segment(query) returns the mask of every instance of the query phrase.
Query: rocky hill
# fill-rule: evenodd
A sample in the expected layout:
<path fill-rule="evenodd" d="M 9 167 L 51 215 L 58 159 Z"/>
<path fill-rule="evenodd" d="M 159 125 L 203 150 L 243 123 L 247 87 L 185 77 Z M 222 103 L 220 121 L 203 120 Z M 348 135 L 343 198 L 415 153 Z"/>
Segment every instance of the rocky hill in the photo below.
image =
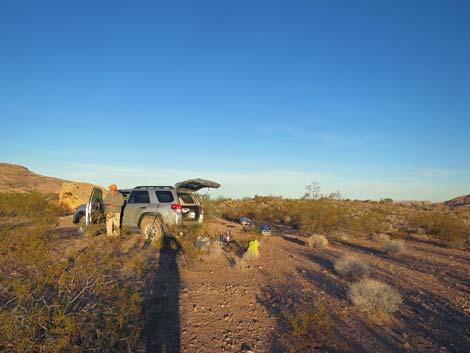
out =
<path fill-rule="evenodd" d="M 48 193 L 59 194 L 61 190 L 62 184 L 65 180 L 57 178 L 45 176 L 37 174 L 22 166 L 8 163 L 0 163 L 0 192 L 23 192 L 36 191 L 44 193 Z"/>
<path fill-rule="evenodd" d="M 57 178 L 40 175 L 33 172 L 23 166 L 5 163 L 0 163 L 0 192 L 26 192 L 35 191 L 43 193 L 50 193 L 59 195 L 59 200 L 66 209 L 73 210 L 79 205 L 87 202 L 91 191 L 93 187 L 100 187 L 89 183 L 81 182 L 73 182 Z"/>
<path fill-rule="evenodd" d="M 469 195 L 465 195 L 458 197 L 452 199 L 445 202 L 446 205 L 450 207 L 457 207 L 466 206 L 470 206 L 470 193 Z"/>

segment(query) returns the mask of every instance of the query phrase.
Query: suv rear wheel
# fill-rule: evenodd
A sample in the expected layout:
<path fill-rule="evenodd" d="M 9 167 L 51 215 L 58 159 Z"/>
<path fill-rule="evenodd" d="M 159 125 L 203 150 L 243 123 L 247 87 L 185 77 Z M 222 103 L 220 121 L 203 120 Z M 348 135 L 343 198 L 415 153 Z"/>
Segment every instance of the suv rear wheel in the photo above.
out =
<path fill-rule="evenodd" d="M 150 240 L 156 240 L 160 239 L 163 235 L 163 229 L 161 221 L 158 217 L 152 216 L 145 216 L 142 220 L 140 224 L 140 230 L 141 234 L 145 235 L 146 238 Z"/>

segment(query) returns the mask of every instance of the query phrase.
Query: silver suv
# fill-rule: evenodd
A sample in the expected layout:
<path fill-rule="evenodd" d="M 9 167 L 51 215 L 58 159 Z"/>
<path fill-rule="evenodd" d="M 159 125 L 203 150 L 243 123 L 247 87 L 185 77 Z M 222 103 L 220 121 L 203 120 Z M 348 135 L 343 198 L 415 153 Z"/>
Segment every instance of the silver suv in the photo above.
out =
<path fill-rule="evenodd" d="M 121 226 L 130 229 L 137 229 L 149 239 L 158 238 L 162 235 L 165 225 L 177 225 L 186 221 L 203 222 L 204 211 L 195 193 L 197 191 L 204 188 L 217 188 L 221 185 L 212 181 L 201 179 L 189 179 L 172 186 L 138 186 L 132 189 L 119 190 L 124 196 L 126 200 L 121 213 Z M 103 223 L 105 210 L 102 189 L 94 188 L 86 205 L 79 206 L 75 212 L 73 222 L 81 225 L 82 232 L 90 224 Z"/>

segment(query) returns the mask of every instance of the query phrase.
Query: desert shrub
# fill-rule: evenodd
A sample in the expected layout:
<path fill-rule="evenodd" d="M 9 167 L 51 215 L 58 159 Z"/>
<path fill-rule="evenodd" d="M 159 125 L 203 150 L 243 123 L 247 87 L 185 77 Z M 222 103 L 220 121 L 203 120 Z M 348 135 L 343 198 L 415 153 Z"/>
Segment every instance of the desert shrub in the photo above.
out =
<path fill-rule="evenodd" d="M 377 234 L 385 232 L 388 229 L 387 216 L 389 213 L 388 209 L 384 207 L 374 207 L 370 209 L 362 209 L 359 213 L 355 215 L 354 219 L 351 225 L 351 229 L 362 233 L 371 234 Z"/>
<path fill-rule="evenodd" d="M 333 341 L 332 333 L 332 320 L 326 309 L 320 305 L 317 305 L 306 308 L 295 306 L 280 313 L 284 328 L 284 332 L 279 339 L 279 343 L 283 346 L 285 352 L 293 353 L 302 352 L 308 352 L 313 351 L 320 346 L 329 345 Z"/>
<path fill-rule="evenodd" d="M 404 229 L 397 229 L 390 233 L 390 236 L 394 239 L 403 239 L 407 237 L 408 236 L 408 232 Z"/>
<path fill-rule="evenodd" d="M 199 237 L 207 235 L 207 230 L 204 224 L 194 223 L 187 223 L 179 225 L 175 225 L 168 228 L 168 233 L 174 236 L 181 248 L 181 252 L 180 257 L 181 263 L 184 267 L 188 269 L 192 269 L 196 263 L 200 260 L 202 253 L 201 249 L 197 248 L 196 242 Z"/>
<path fill-rule="evenodd" d="M 208 256 L 212 258 L 216 258 L 220 257 L 223 253 L 223 249 L 222 245 L 220 241 L 216 239 L 214 239 L 211 243 L 208 250 Z"/>
<path fill-rule="evenodd" d="M 220 208 L 220 204 L 226 200 L 226 199 L 222 197 L 214 198 L 210 197 L 210 195 L 204 194 L 198 194 L 198 197 L 204 210 L 204 218 L 206 218 L 221 217 L 222 213 L 221 209 Z"/>
<path fill-rule="evenodd" d="M 88 248 L 64 257 L 54 249 L 51 230 L 57 216 L 61 211 L 54 201 L 38 194 L 23 194 L 19 195 L 9 195 L 6 201 L 0 201 L 2 212 L 0 219 L 0 224 L 7 218 L 18 226 L 0 228 L 0 350 L 12 352 L 53 352 L 94 350 L 95 351 L 119 351 L 137 348 L 140 344 L 141 310 L 140 282 L 137 276 L 141 270 L 141 264 L 119 253 L 119 244 L 115 242 L 95 240 Z M 15 210 L 16 205 L 35 208 Z"/>
<path fill-rule="evenodd" d="M 305 241 L 307 247 L 311 249 L 322 249 L 327 247 L 328 246 L 328 242 L 327 238 L 323 235 L 318 234 L 314 234 L 314 235 L 309 236 Z"/>
<path fill-rule="evenodd" d="M 94 236 L 105 235 L 107 234 L 106 225 L 101 223 L 102 224 L 90 224 L 86 227 L 84 235 L 87 236 Z"/>
<path fill-rule="evenodd" d="M 350 256 L 346 256 L 337 260 L 334 265 L 335 271 L 344 276 L 350 279 L 355 280 L 360 279 L 364 277 L 368 277 L 370 272 L 368 265 L 364 263 L 359 259 Z"/>
<path fill-rule="evenodd" d="M 348 295 L 351 301 L 359 310 L 367 312 L 374 315 L 383 315 L 390 314 L 396 311 L 402 302 L 402 299 L 398 291 L 387 284 L 372 279 L 366 278 L 352 284 L 351 284 Z"/>
<path fill-rule="evenodd" d="M 381 198 L 380 202 L 378 203 L 382 204 L 386 204 L 388 205 L 393 204 L 393 199 L 389 198 Z"/>
<path fill-rule="evenodd" d="M 405 247 L 403 242 L 402 241 L 392 240 L 386 243 L 385 243 L 382 249 L 385 253 L 392 254 L 399 254 L 404 252 L 405 251 Z"/>
<path fill-rule="evenodd" d="M 468 245 L 470 242 L 470 224 L 462 217 L 455 214 L 431 211 L 421 211 L 414 215 L 410 220 L 411 225 L 419 228 L 423 228 L 426 233 L 434 236 L 440 240 L 445 242 L 450 245 L 458 247 Z"/>
<path fill-rule="evenodd" d="M 395 213 L 393 205 L 379 203 L 329 199 L 329 198 L 310 199 L 306 198 L 296 199 L 286 199 L 279 197 L 258 197 L 238 200 L 222 200 L 218 206 L 222 217 L 232 220 L 237 221 L 243 216 L 249 216 L 256 224 L 267 223 L 275 224 L 283 222 L 307 232 L 314 233 L 328 233 L 336 231 L 349 231 L 373 234 L 389 231 L 390 225 L 386 218 Z"/>
<path fill-rule="evenodd" d="M 380 234 L 374 234 L 372 237 L 372 239 L 378 242 L 385 242 L 390 241 L 390 236 L 388 234 L 382 233 L 378 233 Z"/>
<path fill-rule="evenodd" d="M 27 220 L 34 220 L 35 223 L 48 224 L 55 224 L 59 215 L 63 215 L 65 211 L 60 206 L 57 197 L 53 195 L 46 195 L 36 192 L 29 193 L 0 193 L 0 219 L 4 222 L 8 222 L 11 218 L 16 221 Z"/>
<path fill-rule="evenodd" d="M 347 233 L 340 231 L 335 231 L 331 233 L 329 237 L 332 241 L 339 242 L 346 242 L 349 240 L 349 236 Z"/>

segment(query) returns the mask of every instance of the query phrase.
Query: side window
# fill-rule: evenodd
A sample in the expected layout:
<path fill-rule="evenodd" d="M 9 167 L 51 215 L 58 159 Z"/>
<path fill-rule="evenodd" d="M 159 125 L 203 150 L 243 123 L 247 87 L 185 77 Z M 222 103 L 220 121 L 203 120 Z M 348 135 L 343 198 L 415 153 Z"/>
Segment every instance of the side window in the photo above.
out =
<path fill-rule="evenodd" d="M 156 191 L 156 195 L 159 202 L 165 203 L 169 203 L 174 201 L 173 193 L 170 191 L 166 191 Z"/>
<path fill-rule="evenodd" d="M 127 203 L 129 204 L 136 203 L 150 203 L 150 201 L 148 191 L 132 191 L 132 193 L 130 195 Z"/>
<path fill-rule="evenodd" d="M 92 192 L 92 202 L 97 203 L 102 202 L 102 190 L 97 188 L 94 188 Z"/>

